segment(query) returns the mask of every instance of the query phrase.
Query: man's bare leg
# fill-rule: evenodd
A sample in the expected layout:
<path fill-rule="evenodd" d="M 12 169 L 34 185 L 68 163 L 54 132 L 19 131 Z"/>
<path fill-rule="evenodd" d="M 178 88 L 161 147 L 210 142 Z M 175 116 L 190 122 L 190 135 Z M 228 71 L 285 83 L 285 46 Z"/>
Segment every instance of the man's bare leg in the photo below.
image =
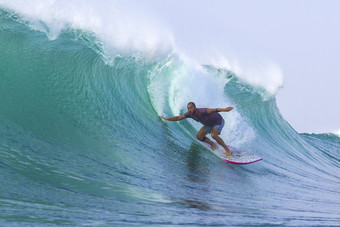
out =
<path fill-rule="evenodd" d="M 231 151 L 229 149 L 225 144 L 223 140 L 219 137 L 220 132 L 215 128 L 213 128 L 211 135 L 213 139 L 217 141 L 218 143 L 219 144 L 225 149 L 226 153 L 226 155 L 227 157 L 231 155 Z"/>
<path fill-rule="evenodd" d="M 206 136 L 204 142 L 209 144 L 211 147 L 211 149 L 215 150 L 216 149 L 219 147 L 214 143 L 207 137 Z"/>
<path fill-rule="evenodd" d="M 210 145 L 212 149 L 216 149 L 217 147 L 217 145 L 210 140 L 210 139 L 206 137 L 205 136 L 209 133 L 207 132 L 203 129 L 199 129 L 201 130 L 197 133 L 196 138 L 201 141 L 202 141 L 209 144 Z M 204 136 L 206 138 L 204 140 L 204 141 L 203 140 Z"/>

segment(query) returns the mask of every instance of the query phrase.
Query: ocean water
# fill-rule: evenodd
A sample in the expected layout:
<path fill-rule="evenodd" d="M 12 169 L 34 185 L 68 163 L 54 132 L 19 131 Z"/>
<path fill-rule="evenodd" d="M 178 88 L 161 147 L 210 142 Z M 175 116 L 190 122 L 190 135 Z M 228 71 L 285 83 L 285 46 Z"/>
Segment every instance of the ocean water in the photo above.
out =
<path fill-rule="evenodd" d="M 139 28 L 138 32 L 119 23 L 126 17 L 120 17 L 112 32 L 103 22 L 107 15 L 96 16 L 97 10 L 91 11 L 87 21 L 70 8 L 64 15 L 57 8 L 53 12 L 46 10 L 55 1 L 47 1 L 36 12 L 24 4 L 1 3 L 0 18 L 0 226 L 76 226 L 80 225 L 101 226 L 167 225 L 214 226 L 340 226 L 340 138 L 333 134 L 298 134 L 282 116 L 276 104 L 275 93 L 281 82 L 269 81 L 267 86 L 253 82 L 242 76 L 238 71 L 212 64 L 196 64 L 173 50 L 173 37 L 163 34 L 151 34 L 148 29 Z M 185 113 L 188 101 L 194 101 L 200 107 L 219 107 L 234 106 L 234 111 L 222 114 L 226 121 L 222 136 L 226 143 L 262 157 L 262 161 L 250 165 L 240 166 L 225 163 L 197 141 L 195 135 L 200 125 L 190 120 L 178 122 L 163 122 L 158 115 L 171 116 Z"/>

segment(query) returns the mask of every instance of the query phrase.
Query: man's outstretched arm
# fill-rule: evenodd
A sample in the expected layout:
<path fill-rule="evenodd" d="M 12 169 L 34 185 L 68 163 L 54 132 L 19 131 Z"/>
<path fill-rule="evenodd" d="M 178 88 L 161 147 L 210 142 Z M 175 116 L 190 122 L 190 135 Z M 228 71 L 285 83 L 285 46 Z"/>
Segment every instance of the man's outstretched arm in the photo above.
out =
<path fill-rule="evenodd" d="M 234 108 L 232 107 L 228 107 L 226 108 L 219 108 L 211 109 L 207 109 L 207 113 L 210 114 L 216 112 L 228 112 L 232 110 Z"/>
<path fill-rule="evenodd" d="M 168 118 L 166 118 L 162 116 L 159 116 L 163 119 L 169 121 L 178 121 L 182 120 L 186 118 L 184 115 L 179 115 L 181 116 L 176 116 Z"/>

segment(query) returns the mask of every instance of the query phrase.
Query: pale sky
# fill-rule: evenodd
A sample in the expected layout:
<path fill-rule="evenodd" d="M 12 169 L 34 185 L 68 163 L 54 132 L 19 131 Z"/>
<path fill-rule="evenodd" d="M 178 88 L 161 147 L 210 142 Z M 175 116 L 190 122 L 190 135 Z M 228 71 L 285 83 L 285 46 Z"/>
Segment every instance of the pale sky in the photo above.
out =
<path fill-rule="evenodd" d="M 340 127 L 340 22 L 340 1 L 332 0 L 319 1 L 303 0 L 259 0 L 255 1 L 237 0 L 211 0 L 207 1 L 187 0 L 174 0 L 168 1 L 148 0 L 137 3 L 136 7 L 144 8 L 150 14 L 173 33 L 176 46 L 194 53 L 215 49 L 224 52 L 226 56 L 235 55 L 241 59 L 253 59 L 255 63 L 260 59 L 268 59 L 275 62 L 282 70 L 284 85 L 278 92 L 276 96 L 279 109 L 286 120 L 299 132 L 313 132 L 318 133 L 339 131 Z"/>

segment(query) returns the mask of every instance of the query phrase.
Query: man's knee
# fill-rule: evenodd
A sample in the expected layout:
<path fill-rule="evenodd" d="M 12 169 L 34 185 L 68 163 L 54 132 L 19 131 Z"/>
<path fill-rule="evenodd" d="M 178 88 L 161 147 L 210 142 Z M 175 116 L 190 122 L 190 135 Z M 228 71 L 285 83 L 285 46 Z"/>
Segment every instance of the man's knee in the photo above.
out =
<path fill-rule="evenodd" d="M 197 134 L 196 137 L 198 140 L 204 142 L 206 138 L 206 136 L 204 136 Z"/>
<path fill-rule="evenodd" d="M 213 133 L 212 132 L 211 137 L 216 140 L 216 139 L 220 138 L 219 137 L 218 133 Z"/>
<path fill-rule="evenodd" d="M 202 141 L 204 137 L 205 137 L 207 133 L 203 130 L 202 129 L 196 134 L 196 138 L 201 141 Z"/>

